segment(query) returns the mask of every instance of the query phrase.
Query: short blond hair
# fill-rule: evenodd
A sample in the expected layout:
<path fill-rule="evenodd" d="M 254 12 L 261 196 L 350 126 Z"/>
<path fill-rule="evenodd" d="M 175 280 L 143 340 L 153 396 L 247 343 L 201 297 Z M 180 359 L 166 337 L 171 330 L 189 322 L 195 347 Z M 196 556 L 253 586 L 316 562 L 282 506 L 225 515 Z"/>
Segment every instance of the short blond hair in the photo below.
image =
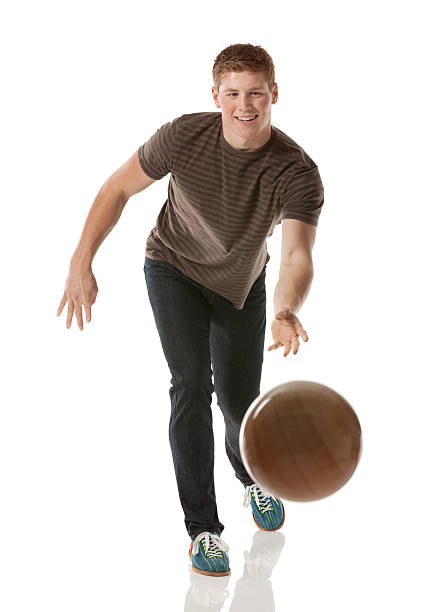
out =
<path fill-rule="evenodd" d="M 215 59 L 212 71 L 213 82 L 218 92 L 221 82 L 222 76 L 229 72 L 240 72 L 244 71 L 257 72 L 263 72 L 267 83 L 271 92 L 275 82 L 275 70 L 273 60 L 266 50 L 259 45 L 245 44 L 240 43 L 228 46 L 219 53 Z"/>

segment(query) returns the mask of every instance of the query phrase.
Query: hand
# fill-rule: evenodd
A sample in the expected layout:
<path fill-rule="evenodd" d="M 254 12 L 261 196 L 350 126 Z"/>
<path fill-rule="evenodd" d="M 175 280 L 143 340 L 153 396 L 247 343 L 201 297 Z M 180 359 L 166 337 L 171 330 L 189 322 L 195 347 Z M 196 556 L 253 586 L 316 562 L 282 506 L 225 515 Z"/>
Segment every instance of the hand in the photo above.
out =
<path fill-rule="evenodd" d="M 91 317 L 91 306 L 95 302 L 98 291 L 98 287 L 91 268 L 81 268 L 72 266 L 70 270 L 66 283 L 65 290 L 57 311 L 57 316 L 60 315 L 66 302 L 68 302 L 68 309 L 66 327 L 70 328 L 74 312 L 75 311 L 78 327 L 83 331 L 82 306 L 84 307 L 86 315 L 86 321 L 90 323 Z"/>
<path fill-rule="evenodd" d="M 284 346 L 284 351 L 283 355 L 285 358 L 292 348 L 294 356 L 298 352 L 299 344 L 299 334 L 306 343 L 308 340 L 308 336 L 296 315 L 288 311 L 281 311 L 275 315 L 275 319 L 272 321 L 271 330 L 274 344 L 268 347 L 268 351 L 279 347 L 280 346 Z"/>

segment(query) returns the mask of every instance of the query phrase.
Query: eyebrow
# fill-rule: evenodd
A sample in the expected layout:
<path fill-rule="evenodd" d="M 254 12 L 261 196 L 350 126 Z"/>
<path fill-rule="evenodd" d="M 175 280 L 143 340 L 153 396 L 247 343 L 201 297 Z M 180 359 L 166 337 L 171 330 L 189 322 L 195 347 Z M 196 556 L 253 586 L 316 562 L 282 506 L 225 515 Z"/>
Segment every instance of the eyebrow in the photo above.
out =
<path fill-rule="evenodd" d="M 262 86 L 257 86 L 255 87 L 251 87 L 250 90 L 264 89 L 264 87 Z M 231 88 L 230 88 L 224 90 L 230 92 L 235 92 L 239 90 Z"/>

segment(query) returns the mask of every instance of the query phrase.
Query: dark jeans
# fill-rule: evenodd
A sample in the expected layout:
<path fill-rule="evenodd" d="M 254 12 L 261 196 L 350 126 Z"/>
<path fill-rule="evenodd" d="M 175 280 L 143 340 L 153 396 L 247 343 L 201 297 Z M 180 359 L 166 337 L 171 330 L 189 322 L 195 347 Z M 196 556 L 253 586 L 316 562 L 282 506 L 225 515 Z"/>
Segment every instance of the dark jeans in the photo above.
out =
<path fill-rule="evenodd" d="M 224 416 L 226 453 L 237 477 L 244 485 L 254 483 L 242 463 L 239 446 L 239 433 L 243 416 L 254 399 L 259 395 L 263 359 L 266 319 L 265 266 L 253 285 L 242 310 L 236 309 L 230 301 L 186 276 L 170 263 L 145 257 L 144 270 L 149 298 L 164 353 L 171 373 L 169 438 L 180 500 L 184 512 L 186 529 L 192 539 L 202 531 L 217 531 L 220 535 L 224 528 L 218 517 L 214 483 L 214 439 L 212 425 L 212 392 L 216 390 L 217 402 Z"/>

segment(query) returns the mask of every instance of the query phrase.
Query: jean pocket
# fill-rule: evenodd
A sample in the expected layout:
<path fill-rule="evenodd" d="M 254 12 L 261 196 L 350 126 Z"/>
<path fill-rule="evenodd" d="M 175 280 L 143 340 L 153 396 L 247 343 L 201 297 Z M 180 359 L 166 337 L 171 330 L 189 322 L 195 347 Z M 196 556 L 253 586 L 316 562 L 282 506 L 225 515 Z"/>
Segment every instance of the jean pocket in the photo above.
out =
<path fill-rule="evenodd" d="M 145 260 L 144 271 L 146 277 L 150 279 L 153 278 L 163 278 L 169 280 L 174 279 L 185 278 L 181 271 L 178 268 L 166 261 L 148 258 L 146 256 Z"/>
<path fill-rule="evenodd" d="M 150 257 L 145 256 L 145 259 L 144 268 L 151 267 L 166 267 L 170 269 L 176 269 L 173 265 L 164 260 L 154 259 L 148 258 Z"/>

